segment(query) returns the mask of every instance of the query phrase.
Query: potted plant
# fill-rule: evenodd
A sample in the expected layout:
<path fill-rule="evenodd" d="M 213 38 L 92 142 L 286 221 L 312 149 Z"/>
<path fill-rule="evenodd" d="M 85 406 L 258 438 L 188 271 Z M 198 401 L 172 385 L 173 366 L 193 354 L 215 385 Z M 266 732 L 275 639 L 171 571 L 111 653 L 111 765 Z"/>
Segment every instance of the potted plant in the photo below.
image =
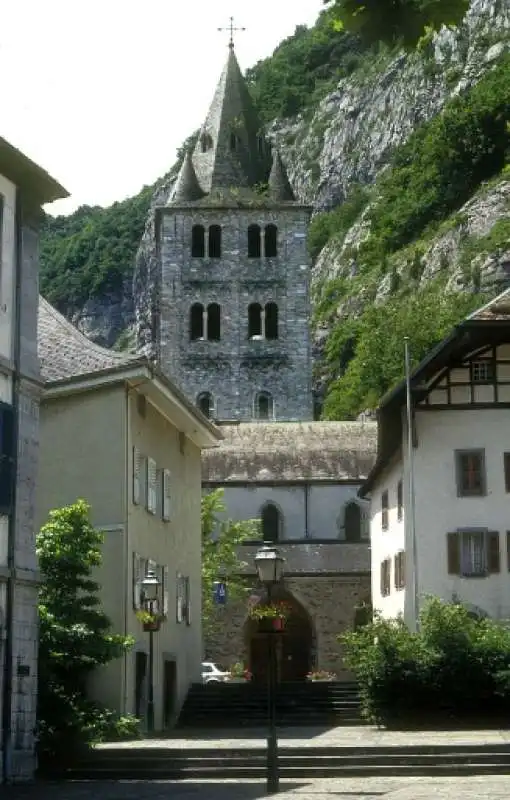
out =
<path fill-rule="evenodd" d="M 252 676 L 250 671 L 240 662 L 236 662 L 230 669 L 230 682 L 237 683 L 245 683 L 250 680 Z"/>
<path fill-rule="evenodd" d="M 291 606 L 287 603 L 281 602 L 269 604 L 259 604 L 252 607 L 249 612 L 249 617 L 262 623 L 261 628 L 278 631 L 283 629 L 287 620 L 291 613 Z"/>
<path fill-rule="evenodd" d="M 152 631 L 156 632 L 159 631 L 161 624 L 161 616 L 158 614 L 152 614 L 145 610 L 140 610 L 136 612 L 137 619 L 143 624 L 143 630 L 146 632 Z"/>
<path fill-rule="evenodd" d="M 335 673 L 324 670 L 313 670 L 308 673 L 306 677 L 308 681 L 313 682 L 329 682 L 334 681 L 338 678 Z"/>

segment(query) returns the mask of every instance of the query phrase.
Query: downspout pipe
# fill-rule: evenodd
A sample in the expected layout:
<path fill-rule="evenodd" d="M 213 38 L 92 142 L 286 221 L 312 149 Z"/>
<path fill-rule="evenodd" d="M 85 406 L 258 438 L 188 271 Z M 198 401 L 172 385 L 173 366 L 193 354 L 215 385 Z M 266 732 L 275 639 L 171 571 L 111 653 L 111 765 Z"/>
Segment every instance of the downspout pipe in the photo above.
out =
<path fill-rule="evenodd" d="M 12 776 L 12 697 L 14 687 L 14 619 L 17 513 L 17 476 L 18 470 L 20 389 L 21 375 L 21 325 L 22 289 L 23 227 L 21 200 L 17 189 L 15 208 L 15 287 L 14 310 L 15 315 L 13 353 L 12 390 L 12 401 L 14 424 L 12 468 L 11 472 L 12 488 L 11 496 L 12 500 L 11 511 L 8 518 L 7 564 L 8 571 L 6 607 L 6 632 L 3 683 L 2 744 L 3 766 L 3 783 L 10 783 Z"/>

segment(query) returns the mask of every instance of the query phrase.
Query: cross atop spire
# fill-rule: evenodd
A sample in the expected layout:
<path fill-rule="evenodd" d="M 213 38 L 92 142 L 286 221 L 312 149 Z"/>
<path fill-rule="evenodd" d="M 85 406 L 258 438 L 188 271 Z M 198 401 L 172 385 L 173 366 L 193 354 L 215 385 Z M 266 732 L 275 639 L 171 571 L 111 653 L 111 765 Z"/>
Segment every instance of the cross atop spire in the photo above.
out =
<path fill-rule="evenodd" d="M 229 27 L 219 27 L 217 31 L 224 32 L 229 32 L 230 36 L 229 41 L 229 47 L 232 51 L 234 48 L 234 33 L 239 32 L 246 31 L 246 27 L 235 27 L 234 22 L 234 18 L 232 15 L 230 18 Z"/>

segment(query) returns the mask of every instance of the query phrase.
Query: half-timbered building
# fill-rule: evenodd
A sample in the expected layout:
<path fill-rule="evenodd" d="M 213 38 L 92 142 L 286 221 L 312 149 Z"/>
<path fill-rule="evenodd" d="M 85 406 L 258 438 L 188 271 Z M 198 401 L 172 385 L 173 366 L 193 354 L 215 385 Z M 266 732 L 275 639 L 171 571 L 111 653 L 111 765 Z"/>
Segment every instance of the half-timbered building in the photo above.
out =
<path fill-rule="evenodd" d="M 460 601 L 477 613 L 495 618 L 510 618 L 510 288 L 460 323 L 419 365 L 411 376 L 411 425 L 407 425 L 406 386 L 404 381 L 383 399 L 378 412 L 378 454 L 375 465 L 359 493 L 371 499 L 370 520 L 373 606 L 389 619 L 401 613 L 411 626 L 426 595 L 438 596 L 447 601 Z M 412 448 L 407 447 L 408 426 L 412 429 Z"/>

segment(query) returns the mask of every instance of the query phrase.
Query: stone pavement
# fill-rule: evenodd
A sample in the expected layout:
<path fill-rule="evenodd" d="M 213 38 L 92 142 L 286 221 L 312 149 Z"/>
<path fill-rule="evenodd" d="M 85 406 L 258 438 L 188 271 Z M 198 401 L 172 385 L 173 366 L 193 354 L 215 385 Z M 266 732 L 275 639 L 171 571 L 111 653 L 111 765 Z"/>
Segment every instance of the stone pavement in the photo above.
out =
<path fill-rule="evenodd" d="M 279 746 L 298 747 L 368 747 L 451 745 L 510 744 L 510 730 L 487 730 L 393 731 L 370 726 L 342 726 L 327 729 L 321 728 L 291 728 L 278 730 Z M 174 749 L 188 749 L 210 747 L 217 749 L 223 749 L 266 746 L 265 731 L 258 729 L 253 731 L 240 729 L 233 731 L 199 731 L 187 734 L 181 730 L 161 739 L 156 738 L 119 743 L 103 744 L 100 748 L 114 748 L 166 747 Z"/>
<path fill-rule="evenodd" d="M 481 776 L 460 778 L 375 778 L 282 782 L 281 791 L 276 797 L 286 800 L 508 800 L 510 795 L 509 776 Z M 266 797 L 264 784 L 260 782 L 234 781 L 209 782 L 205 783 L 161 781 L 120 781 L 116 782 L 80 782 L 53 784 L 42 784 L 13 787 L 2 787 L 1 794 L 2 800 L 258 800 Z"/>

